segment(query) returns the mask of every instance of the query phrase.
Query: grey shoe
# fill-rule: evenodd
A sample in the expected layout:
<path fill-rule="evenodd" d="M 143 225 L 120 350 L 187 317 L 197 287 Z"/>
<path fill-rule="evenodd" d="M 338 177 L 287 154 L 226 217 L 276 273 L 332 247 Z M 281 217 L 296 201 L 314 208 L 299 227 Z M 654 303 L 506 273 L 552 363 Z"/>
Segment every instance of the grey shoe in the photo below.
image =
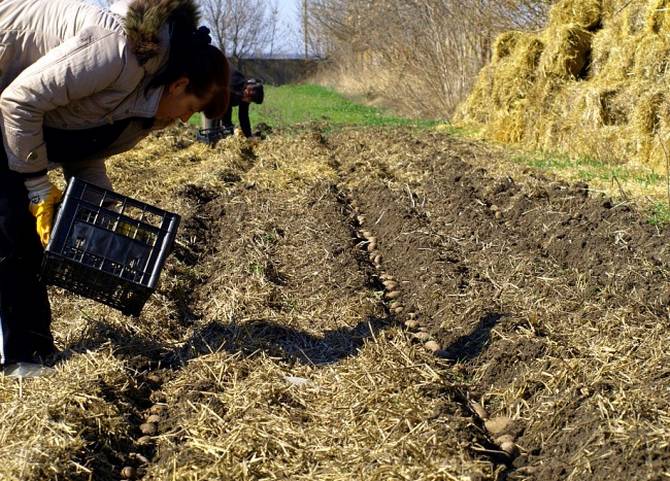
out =
<path fill-rule="evenodd" d="M 4 376 L 12 378 L 32 378 L 50 375 L 54 373 L 55 369 L 42 364 L 27 362 L 18 362 L 3 366 L 2 372 Z"/>

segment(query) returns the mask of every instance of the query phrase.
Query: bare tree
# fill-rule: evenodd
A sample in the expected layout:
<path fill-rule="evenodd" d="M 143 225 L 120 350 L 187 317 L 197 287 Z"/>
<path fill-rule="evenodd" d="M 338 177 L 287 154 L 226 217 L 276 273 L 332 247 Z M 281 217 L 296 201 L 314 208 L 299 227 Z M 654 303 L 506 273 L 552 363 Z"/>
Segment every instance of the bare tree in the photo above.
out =
<path fill-rule="evenodd" d="M 406 104 L 420 114 L 447 116 L 467 93 L 477 73 L 489 57 L 492 39 L 500 32 L 507 29 L 536 29 L 545 21 L 548 5 L 553 0 L 310 0 L 309 20 L 310 34 L 325 37 L 321 44 L 341 75 L 348 75 L 347 84 L 359 84 L 361 92 L 378 94 Z"/>
<path fill-rule="evenodd" d="M 312 58 L 324 58 L 328 55 L 330 51 L 336 48 L 333 42 L 333 32 L 324 28 L 326 24 L 320 20 L 320 15 L 324 12 L 320 12 L 321 6 L 318 1 L 312 0 L 301 0 L 297 14 L 299 19 L 300 37 L 298 41 L 302 43 L 303 56 L 305 59 Z"/>
<path fill-rule="evenodd" d="M 276 5 L 272 6 L 265 0 L 202 0 L 202 5 L 204 17 L 212 31 L 214 41 L 236 62 L 243 58 L 252 56 L 261 52 L 267 52 L 267 47 L 274 44 L 274 36 L 277 32 L 278 15 L 272 13 L 277 10 Z"/>
<path fill-rule="evenodd" d="M 269 38 L 269 45 L 268 52 L 270 57 L 274 56 L 275 50 L 275 44 L 277 37 L 279 27 L 280 29 L 279 14 L 279 8 L 276 0 L 269 3 L 270 19 L 269 23 L 271 28 Z"/>

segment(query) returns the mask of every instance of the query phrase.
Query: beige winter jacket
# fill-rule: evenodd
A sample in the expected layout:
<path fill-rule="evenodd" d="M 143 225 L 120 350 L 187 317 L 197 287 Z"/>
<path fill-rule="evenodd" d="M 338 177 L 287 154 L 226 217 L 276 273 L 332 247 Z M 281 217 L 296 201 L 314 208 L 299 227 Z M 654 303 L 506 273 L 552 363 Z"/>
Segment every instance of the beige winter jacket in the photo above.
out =
<path fill-rule="evenodd" d="M 152 38 L 154 51 L 138 55 L 138 42 L 131 42 L 124 22 L 130 1 L 120 1 L 109 11 L 75 0 L 0 0 L 0 125 L 10 168 L 21 173 L 37 172 L 48 167 L 49 161 L 43 135 L 43 126 L 65 129 L 80 129 L 96 127 L 130 117 L 151 118 L 155 115 L 163 88 L 145 90 L 151 78 L 167 60 L 170 34 L 165 23 L 161 23 Z M 100 185 L 111 187 L 105 172 L 104 157 L 130 148 L 148 133 L 142 122 L 132 122 L 112 145 L 90 158 L 67 164 L 66 176 L 79 175 Z M 179 4 L 179 0 L 154 0 L 153 4 L 159 4 L 159 14 L 167 14 L 172 6 Z M 155 16 L 140 26 L 140 31 L 157 24 Z M 146 10 L 135 14 L 134 21 L 141 23 Z"/>

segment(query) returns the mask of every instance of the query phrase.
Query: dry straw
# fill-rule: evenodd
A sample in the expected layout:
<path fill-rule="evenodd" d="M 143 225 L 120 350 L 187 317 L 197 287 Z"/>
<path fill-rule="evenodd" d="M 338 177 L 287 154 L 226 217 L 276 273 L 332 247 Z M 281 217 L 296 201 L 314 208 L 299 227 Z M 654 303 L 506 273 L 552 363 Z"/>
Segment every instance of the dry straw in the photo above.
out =
<path fill-rule="evenodd" d="M 549 27 L 545 33 L 547 40 L 547 45 L 543 53 L 540 65 L 540 70 L 544 76 L 554 76 L 567 80 L 575 79 L 584 76 L 584 69 L 587 64 L 591 46 L 592 34 L 576 23 Z"/>
<path fill-rule="evenodd" d="M 598 157 L 608 162 L 623 163 L 631 161 L 664 171 L 664 159 L 655 139 L 667 137 L 667 100 L 656 93 L 667 88 L 670 50 L 669 6 L 665 0 L 607 0 L 601 1 L 562 0 L 551 9 L 548 27 L 539 35 L 544 46 L 536 69 L 518 68 L 509 58 L 534 57 L 538 49 L 533 45 L 519 41 L 524 34 L 517 32 L 504 33 L 495 41 L 492 63 L 484 68 L 470 96 L 461 106 L 456 117 L 459 122 L 484 126 L 484 134 L 499 141 L 516 143 L 530 149 L 561 150 L 575 156 L 586 155 Z M 650 135 L 649 124 L 655 133 Z"/>
<path fill-rule="evenodd" d="M 53 377 L 21 382 L 0 377 L 2 478 L 12 481 L 118 480 L 123 466 L 132 463 L 145 480 L 404 480 L 465 481 L 500 478 L 508 467 L 471 454 L 493 450 L 478 444 L 488 436 L 461 399 L 474 386 L 490 416 L 507 416 L 526 429 L 516 441 L 523 452 L 540 458 L 518 460 L 519 469 L 545 466 L 549 477 L 556 454 L 545 446 L 563 449 L 570 468 L 567 479 L 582 479 L 627 465 L 651 472 L 654 466 L 641 466 L 656 455 L 662 464 L 668 446 L 667 353 L 665 310 L 628 285 L 629 280 L 654 275 L 668 277 L 665 267 L 637 254 L 627 231 L 600 210 L 583 211 L 584 200 L 563 184 L 550 186 L 544 178 L 511 181 L 508 167 L 494 177 L 486 171 L 501 165 L 500 149 L 465 142 L 428 131 L 338 131 L 325 140 L 319 132 L 272 138 L 256 147 L 241 139 L 229 139 L 213 149 L 187 142 L 188 138 L 173 131 L 143 143 L 138 151 L 116 158 L 109 167 L 118 189 L 177 211 L 185 217 L 177 254 L 168 263 L 160 288 L 139 319 L 129 319 L 111 310 L 54 291 L 57 343 L 70 349 Z M 463 378 L 463 364 L 447 364 L 427 352 L 388 318 L 366 261 L 362 261 L 340 189 L 362 192 L 373 186 L 397 194 L 398 205 L 367 206 L 369 211 L 426 212 L 421 231 L 377 237 L 378 249 L 391 242 L 410 249 L 409 240 L 425 234 L 440 241 L 427 247 L 462 258 L 474 281 L 461 296 L 435 292 L 452 315 L 440 314 L 438 331 L 452 340 L 469 333 L 477 313 L 504 307 L 505 318 L 496 326 L 480 356 L 469 361 L 469 378 Z M 567 243 L 563 228 L 577 223 L 590 225 L 611 253 L 629 253 L 632 258 L 594 284 L 597 269 L 584 273 L 524 248 L 527 229 L 548 234 L 542 243 Z M 561 89 L 562 81 L 546 79 L 541 85 L 546 105 L 538 103 L 537 112 L 553 119 L 541 128 L 567 143 L 562 107 L 569 101 L 577 105 L 575 119 L 586 113 L 600 123 L 618 104 L 622 89 L 593 84 L 589 92 Z M 650 92 L 639 114 L 640 129 L 652 132 L 664 129 L 664 91 Z M 494 197 L 505 217 L 517 210 L 530 224 L 474 222 L 468 214 L 487 212 Z M 156 437 L 141 441 L 139 427 L 156 401 L 164 408 Z M 399 281 L 403 294 L 422 287 L 420 275 Z M 368 229 L 377 232 L 390 213 L 375 215 Z M 190 248 L 200 256 L 192 266 L 183 259 Z M 451 209 L 463 193 L 468 210 Z M 493 189 L 508 184 L 511 196 Z M 575 447 L 574 434 L 587 433 Z M 661 236 L 646 239 L 664 246 Z M 358 204 L 373 203 L 360 194 Z M 442 260 L 435 276 L 445 272 Z"/>

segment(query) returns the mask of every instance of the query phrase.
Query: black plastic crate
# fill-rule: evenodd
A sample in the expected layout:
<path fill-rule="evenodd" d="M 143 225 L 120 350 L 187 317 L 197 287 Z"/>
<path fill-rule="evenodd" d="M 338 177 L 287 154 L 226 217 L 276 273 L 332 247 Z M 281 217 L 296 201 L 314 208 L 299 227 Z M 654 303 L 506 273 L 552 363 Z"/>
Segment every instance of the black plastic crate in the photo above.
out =
<path fill-rule="evenodd" d="M 69 183 L 55 221 L 51 239 L 45 251 L 42 264 L 42 279 L 48 284 L 59 286 L 78 294 L 118 309 L 128 315 L 138 315 L 156 287 L 162 267 L 173 246 L 180 219 L 177 215 L 83 181 L 74 177 Z"/>

